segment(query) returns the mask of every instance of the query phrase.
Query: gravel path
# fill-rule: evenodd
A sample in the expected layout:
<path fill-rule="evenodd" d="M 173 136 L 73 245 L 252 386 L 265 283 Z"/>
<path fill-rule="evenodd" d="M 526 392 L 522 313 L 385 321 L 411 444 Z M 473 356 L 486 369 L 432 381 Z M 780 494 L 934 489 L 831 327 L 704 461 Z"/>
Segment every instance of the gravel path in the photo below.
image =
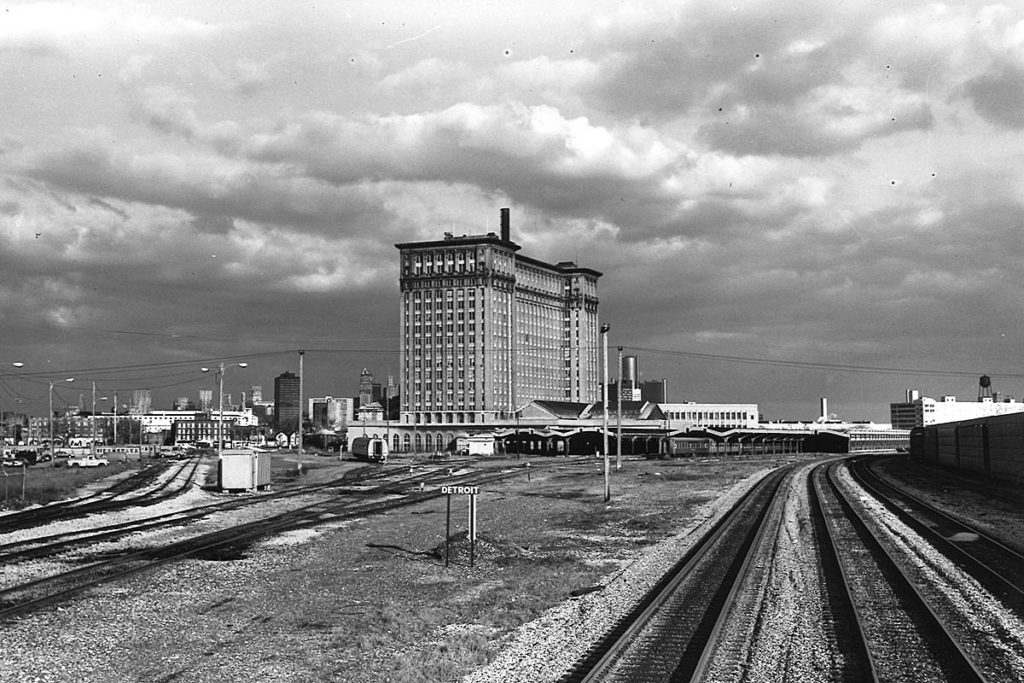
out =
<path fill-rule="evenodd" d="M 706 678 L 712 681 L 739 680 L 761 682 L 789 680 L 807 682 L 837 680 L 842 670 L 842 654 L 835 649 L 836 640 L 827 610 L 828 601 L 821 571 L 821 560 L 813 534 L 807 479 L 815 463 L 799 467 L 787 480 L 780 492 L 782 497 L 760 547 L 756 552 L 759 559 L 750 569 L 737 600 L 732 607 Z"/>

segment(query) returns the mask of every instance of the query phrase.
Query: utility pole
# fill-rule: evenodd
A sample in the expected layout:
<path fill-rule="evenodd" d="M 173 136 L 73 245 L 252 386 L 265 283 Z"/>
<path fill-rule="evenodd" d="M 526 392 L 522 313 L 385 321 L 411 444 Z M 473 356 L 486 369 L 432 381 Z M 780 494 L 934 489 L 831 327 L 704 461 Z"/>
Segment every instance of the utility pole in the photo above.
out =
<path fill-rule="evenodd" d="M 299 350 L 299 394 L 298 417 L 298 426 L 297 430 L 298 440 L 298 457 L 303 455 L 302 429 L 303 425 L 303 368 L 304 350 Z"/>
<path fill-rule="evenodd" d="M 617 448 L 616 471 L 621 470 L 622 464 L 622 403 L 623 395 L 622 386 L 623 382 L 622 377 L 622 369 L 623 347 L 618 345 L 618 368 L 617 372 L 618 376 L 618 380 L 617 384 L 618 390 L 618 395 L 616 399 L 617 409 Z"/>
<path fill-rule="evenodd" d="M 49 400 L 49 446 L 51 458 L 51 467 L 56 467 L 56 450 L 54 445 L 53 424 L 53 398 L 54 380 L 49 380 L 49 390 L 48 394 Z M 75 378 L 66 378 L 64 382 L 72 382 Z"/>
<path fill-rule="evenodd" d="M 227 365 L 222 361 L 218 366 L 216 374 L 218 386 L 218 411 L 217 434 L 217 446 L 218 458 L 222 457 L 223 443 L 223 378 L 226 367 L 236 366 L 240 368 L 246 368 L 249 363 L 243 362 L 234 363 Z M 142 443 L 142 420 L 140 414 L 140 452 Z M 204 374 L 210 371 L 209 367 L 204 367 L 200 369 Z"/>
<path fill-rule="evenodd" d="M 607 334 L 610 329 L 610 324 L 602 324 L 600 328 L 602 343 L 603 372 L 602 379 L 602 429 L 604 456 L 604 468 L 605 488 L 604 501 L 609 501 L 611 496 L 610 491 L 610 482 L 608 444 L 608 410 L 607 403 L 608 399 L 607 392 L 608 371 L 607 354 Z"/>
<path fill-rule="evenodd" d="M 96 454 L 95 444 L 96 440 L 96 426 L 95 421 L 96 399 L 96 385 L 94 380 L 91 384 L 92 386 L 92 409 L 90 414 L 91 430 L 91 453 L 94 458 Z"/>

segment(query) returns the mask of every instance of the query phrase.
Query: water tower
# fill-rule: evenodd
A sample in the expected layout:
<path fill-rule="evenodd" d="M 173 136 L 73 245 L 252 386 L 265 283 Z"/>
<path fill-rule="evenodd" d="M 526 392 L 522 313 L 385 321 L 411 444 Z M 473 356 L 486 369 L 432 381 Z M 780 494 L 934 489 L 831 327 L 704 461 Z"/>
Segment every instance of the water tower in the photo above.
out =
<path fill-rule="evenodd" d="M 992 394 L 990 377 L 986 375 L 982 375 L 979 380 L 979 385 L 978 402 L 991 402 L 993 398 Z"/>

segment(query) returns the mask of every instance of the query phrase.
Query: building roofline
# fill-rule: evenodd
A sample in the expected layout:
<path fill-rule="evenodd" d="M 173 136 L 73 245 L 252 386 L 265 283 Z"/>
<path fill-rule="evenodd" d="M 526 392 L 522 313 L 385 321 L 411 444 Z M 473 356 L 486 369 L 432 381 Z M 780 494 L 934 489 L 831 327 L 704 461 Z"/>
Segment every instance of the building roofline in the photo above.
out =
<path fill-rule="evenodd" d="M 510 241 L 503 240 L 496 234 L 492 232 L 487 234 L 454 236 L 447 232 L 444 239 L 415 242 L 398 243 L 393 245 L 400 250 L 415 248 L 435 248 L 459 245 L 492 244 L 506 247 L 514 251 L 521 249 L 520 245 Z"/>

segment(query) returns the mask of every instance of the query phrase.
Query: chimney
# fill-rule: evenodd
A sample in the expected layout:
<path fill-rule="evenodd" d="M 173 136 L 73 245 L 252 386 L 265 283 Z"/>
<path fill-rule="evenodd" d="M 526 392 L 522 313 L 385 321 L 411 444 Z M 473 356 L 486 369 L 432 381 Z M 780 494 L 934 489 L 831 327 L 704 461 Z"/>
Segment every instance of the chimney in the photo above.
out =
<path fill-rule="evenodd" d="M 823 397 L 820 400 L 820 416 L 823 422 L 828 419 L 828 409 L 827 398 Z"/>
<path fill-rule="evenodd" d="M 510 236 L 510 208 L 503 208 L 500 210 L 501 220 L 501 232 L 500 234 L 502 241 L 509 242 L 511 241 Z"/>

